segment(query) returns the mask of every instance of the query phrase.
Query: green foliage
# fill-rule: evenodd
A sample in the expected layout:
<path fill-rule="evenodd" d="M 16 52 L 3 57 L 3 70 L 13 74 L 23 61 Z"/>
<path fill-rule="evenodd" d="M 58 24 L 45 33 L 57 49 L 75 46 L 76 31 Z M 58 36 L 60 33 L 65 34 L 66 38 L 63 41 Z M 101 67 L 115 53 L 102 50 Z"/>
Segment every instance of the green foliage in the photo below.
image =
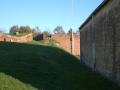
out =
<path fill-rule="evenodd" d="M 41 42 L 31 41 L 32 42 L 24 43 L 16 43 L 4 42 L 0 42 L 0 90 L 120 90 L 117 86 L 110 81 L 93 72 L 89 69 L 81 65 L 80 62 L 77 57 L 57 47 L 45 45 L 41 44 L 45 42 Z"/>
<path fill-rule="evenodd" d="M 22 33 L 26 32 L 25 27 L 26 26 L 20 26 L 20 33 Z"/>
<path fill-rule="evenodd" d="M 24 33 L 32 33 L 32 29 L 28 26 L 23 26 L 17 27 L 19 26 L 13 26 L 12 28 L 11 26 L 9 33 L 11 34 L 15 34 L 15 32 Z"/>
<path fill-rule="evenodd" d="M 15 35 L 15 32 L 24 33 L 29 34 L 27 33 L 32 33 L 33 34 L 33 38 L 34 37 L 41 34 L 39 27 L 37 25 L 35 29 L 30 28 L 27 24 L 27 26 L 22 26 L 18 27 L 16 24 L 16 26 L 12 26 L 10 29 L 9 34 L 11 35 Z M 19 36 L 19 35 L 18 34 L 18 36 Z"/>
<path fill-rule="evenodd" d="M 56 46 L 56 43 L 58 43 L 56 40 L 52 39 L 48 41 L 50 42 L 46 43 L 46 41 L 42 40 L 38 41 L 34 41 L 34 40 L 30 42 L 26 42 L 29 44 L 35 44 L 39 45 L 52 46 Z"/>
<path fill-rule="evenodd" d="M 32 29 L 28 26 L 20 26 L 19 32 L 22 33 L 32 33 Z"/>
<path fill-rule="evenodd" d="M 19 37 L 21 37 L 27 35 L 27 33 L 20 33 L 20 34 L 16 36 L 15 34 L 6 34 L 9 35 Z"/>
<path fill-rule="evenodd" d="M 55 46 L 56 46 L 56 43 L 58 43 L 56 40 L 52 39 L 51 39 L 48 44 L 48 45 Z"/>
<path fill-rule="evenodd" d="M 15 34 L 15 32 L 19 32 L 19 28 L 18 25 L 15 25 L 11 27 L 9 33 L 11 34 Z"/>

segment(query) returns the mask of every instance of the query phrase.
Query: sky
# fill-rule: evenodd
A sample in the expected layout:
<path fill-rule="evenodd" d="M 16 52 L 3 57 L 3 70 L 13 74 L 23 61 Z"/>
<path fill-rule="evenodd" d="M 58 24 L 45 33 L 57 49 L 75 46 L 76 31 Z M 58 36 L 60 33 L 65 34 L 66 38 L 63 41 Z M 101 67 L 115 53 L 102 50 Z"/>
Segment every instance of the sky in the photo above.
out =
<path fill-rule="evenodd" d="M 29 25 L 32 29 L 36 27 L 37 26 L 39 27 L 41 31 L 48 30 L 52 33 L 54 29 L 58 26 L 62 26 L 65 32 L 67 33 L 70 28 L 72 28 L 72 0 L 0 0 L 0 28 L 3 29 L 8 33 L 11 26 L 12 27 L 13 25 L 24 26 Z M 73 25 L 73 29 L 74 31 L 78 30 L 78 29 L 81 25 L 89 16 L 103 1 L 104 0 L 73 0 L 73 5 L 74 9 L 73 14 L 73 21 L 74 21 Z"/>

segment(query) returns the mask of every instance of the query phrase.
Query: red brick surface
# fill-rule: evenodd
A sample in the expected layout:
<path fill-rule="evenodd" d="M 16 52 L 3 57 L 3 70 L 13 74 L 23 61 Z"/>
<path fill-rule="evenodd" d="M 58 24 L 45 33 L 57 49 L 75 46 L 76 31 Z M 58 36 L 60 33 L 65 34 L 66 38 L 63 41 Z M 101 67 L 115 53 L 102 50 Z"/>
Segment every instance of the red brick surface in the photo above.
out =
<path fill-rule="evenodd" d="M 31 36 L 29 33 L 28 35 L 21 37 L 11 37 L 11 38 L 6 35 L 0 35 L 0 41 L 2 41 L 6 40 L 6 42 L 10 42 L 10 39 L 14 40 L 13 41 L 13 42 L 17 42 L 21 43 L 29 41 L 32 41 L 33 39 L 32 33 Z"/>
<path fill-rule="evenodd" d="M 70 35 L 63 34 L 59 35 L 61 34 L 55 34 L 53 35 L 52 36 L 53 40 L 54 39 L 60 43 L 60 47 L 61 47 L 68 51 L 69 52 L 71 52 L 71 46 Z M 74 54 L 76 55 L 80 55 L 80 36 L 78 35 L 74 35 Z"/>

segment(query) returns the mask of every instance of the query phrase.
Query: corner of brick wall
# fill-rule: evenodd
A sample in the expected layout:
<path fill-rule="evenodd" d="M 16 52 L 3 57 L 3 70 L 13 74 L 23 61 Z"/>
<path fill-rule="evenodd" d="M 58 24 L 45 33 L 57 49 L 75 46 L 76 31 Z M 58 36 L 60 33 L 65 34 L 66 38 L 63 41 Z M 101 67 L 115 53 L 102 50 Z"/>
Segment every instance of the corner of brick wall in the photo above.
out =
<path fill-rule="evenodd" d="M 62 34 L 55 34 L 51 36 L 53 37 L 52 38 L 59 42 L 60 43 L 60 47 L 61 47 L 68 51 L 69 52 L 71 52 L 71 45 L 70 36 L 68 33 L 67 35 L 65 34 L 60 35 Z M 80 55 L 80 36 L 78 35 L 74 35 L 74 54 L 76 55 Z"/>

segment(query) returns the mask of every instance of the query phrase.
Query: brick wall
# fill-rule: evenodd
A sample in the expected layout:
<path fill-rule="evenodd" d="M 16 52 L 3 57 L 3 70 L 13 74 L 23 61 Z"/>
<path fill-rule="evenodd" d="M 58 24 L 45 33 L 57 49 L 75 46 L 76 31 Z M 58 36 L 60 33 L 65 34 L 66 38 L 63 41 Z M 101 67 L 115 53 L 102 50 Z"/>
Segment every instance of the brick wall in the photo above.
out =
<path fill-rule="evenodd" d="M 20 37 L 12 36 L 8 35 L 4 35 L 0 34 L 0 41 L 3 41 L 10 42 L 10 38 L 11 40 L 12 38 L 13 42 L 17 42 L 21 43 L 29 41 L 32 41 L 33 39 L 33 35 L 32 34 L 28 34 L 24 36 Z"/>
<path fill-rule="evenodd" d="M 85 25 L 87 26 L 83 27 L 83 31 L 82 31 L 80 36 L 81 40 L 80 45 L 81 43 L 81 48 L 80 46 L 81 50 L 81 55 L 80 55 L 82 59 L 83 61 L 84 59 L 83 63 L 85 63 L 85 65 L 92 69 L 93 68 L 93 64 L 91 63 L 93 63 L 92 50 L 92 34 L 91 30 L 92 32 L 92 27 L 91 20 Z"/>
<path fill-rule="evenodd" d="M 69 52 L 71 52 L 71 46 L 70 35 L 64 34 L 55 34 L 51 36 L 53 37 L 52 38 L 59 42 L 60 43 L 60 47 L 61 47 L 68 51 Z M 74 35 L 74 54 L 76 55 L 80 55 L 80 36 L 78 35 Z"/>
<path fill-rule="evenodd" d="M 109 0 L 94 16 L 94 27 L 95 33 L 94 31 L 95 39 L 95 57 L 96 55 L 95 71 L 99 73 L 105 77 L 111 80 L 119 85 L 120 85 L 120 0 Z M 93 52 L 92 41 L 93 41 L 92 36 L 92 17 L 81 29 L 81 59 L 83 63 L 87 66 L 92 69 L 94 68 Z"/>
<path fill-rule="evenodd" d="M 46 40 L 47 36 L 46 34 L 42 34 L 35 36 L 33 39 L 37 41 L 42 40 Z"/>

